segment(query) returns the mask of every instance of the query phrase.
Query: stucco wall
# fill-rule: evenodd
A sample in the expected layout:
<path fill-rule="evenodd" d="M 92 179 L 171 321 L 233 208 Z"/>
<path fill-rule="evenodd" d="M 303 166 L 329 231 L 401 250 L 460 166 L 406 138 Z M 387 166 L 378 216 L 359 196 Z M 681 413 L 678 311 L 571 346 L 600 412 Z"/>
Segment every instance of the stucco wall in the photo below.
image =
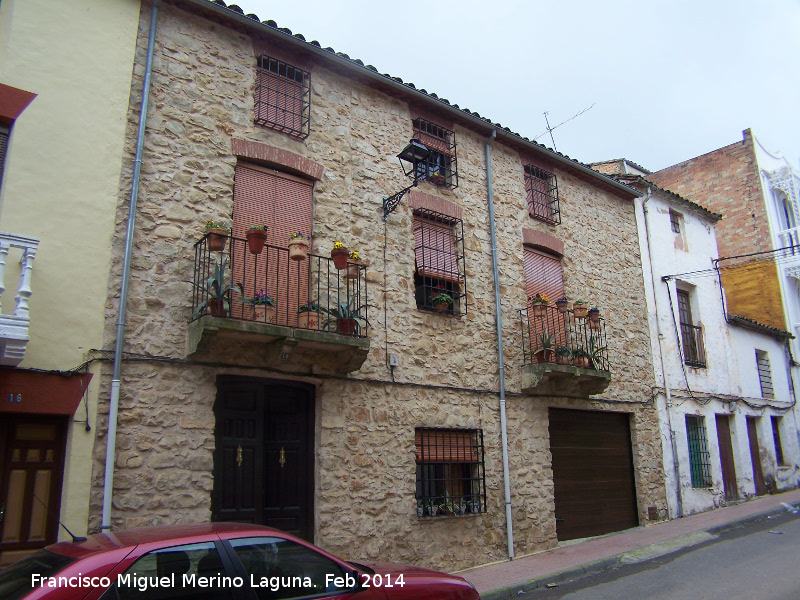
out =
<path fill-rule="evenodd" d="M 319 63 L 312 64 L 312 123 L 310 136 L 303 143 L 252 123 L 255 56 L 249 36 L 162 4 L 156 47 L 128 315 L 127 350 L 161 358 L 124 363 L 113 522 L 117 526 L 209 519 L 216 374 L 291 377 L 263 370 L 167 363 L 171 359 L 184 359 L 194 245 L 208 217 L 231 218 L 235 157 L 231 153 L 232 137 L 286 149 L 325 166 L 324 175 L 314 186 L 314 252 L 326 254 L 338 239 L 367 257 L 370 304 L 370 354 L 360 370 L 342 378 L 301 377 L 315 386 L 316 412 L 315 541 L 342 555 L 409 561 L 450 568 L 464 567 L 505 557 L 505 524 L 499 422 L 497 347 L 485 176 L 485 137 L 456 123 L 459 187 L 448 192 L 423 181 L 418 189 L 462 206 L 469 312 L 460 318 L 417 310 L 413 290 L 414 248 L 410 208 L 405 200 L 383 225 L 381 218 L 382 197 L 407 185 L 394 157 L 412 135 L 411 109 L 406 101 L 350 80 Z M 563 225 L 552 228 L 527 217 L 521 159 L 515 150 L 496 142 L 492 151 L 508 404 L 508 423 L 516 551 L 521 555 L 556 544 L 547 418 L 548 406 L 624 411 L 630 414 L 639 514 L 643 522 L 650 507 L 666 512 L 656 411 L 650 398 L 653 378 L 634 211 L 630 195 L 618 195 L 557 168 Z M 570 298 L 583 297 L 602 308 L 606 321 L 614 380 L 599 400 L 531 397 L 520 394 L 521 338 L 517 309 L 525 304 L 522 227 L 541 229 L 564 240 L 565 285 Z M 488 513 L 460 518 L 418 520 L 414 495 L 414 428 L 424 426 L 482 428 L 485 442 Z M 131 151 L 148 18 L 141 25 L 128 129 Z M 121 243 L 116 243 L 106 327 L 106 346 L 113 340 L 114 282 L 120 273 Z M 105 435 L 95 448 L 94 525 L 98 517 Z M 131 171 L 124 169 L 119 204 L 123 207 Z M 385 352 L 399 354 L 399 366 L 391 373 Z"/>
<path fill-rule="evenodd" d="M 30 340 L 21 367 L 67 371 L 85 362 L 89 349 L 102 347 L 111 245 L 119 188 L 119 178 L 129 97 L 133 50 L 139 16 L 138 1 L 80 0 L 54 3 L 43 0 L 4 0 L 0 9 L 0 78 L 5 84 L 38 94 L 12 127 L 0 195 L 0 230 L 41 239 L 32 270 L 30 309 Z M 82 423 L 70 424 L 61 517 L 75 533 L 86 532 L 94 428 L 88 433 Z M 4 311 L 13 310 L 13 293 L 16 288 L 15 258 L 9 256 Z M 98 388 L 96 377 L 85 400 L 89 406 L 88 424 L 94 425 Z M 74 420 L 86 419 L 82 404 Z"/>

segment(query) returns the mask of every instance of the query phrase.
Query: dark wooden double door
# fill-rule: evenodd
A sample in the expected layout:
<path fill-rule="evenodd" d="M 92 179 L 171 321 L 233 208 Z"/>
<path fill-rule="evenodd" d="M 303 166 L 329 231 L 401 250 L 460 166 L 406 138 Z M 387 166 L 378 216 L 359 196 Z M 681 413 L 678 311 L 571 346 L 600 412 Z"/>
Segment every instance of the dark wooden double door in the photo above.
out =
<path fill-rule="evenodd" d="M 213 520 L 232 521 L 268 525 L 312 541 L 313 531 L 314 400 L 313 387 L 302 383 L 226 376 L 218 379 L 218 395 L 215 405 L 216 427 L 216 445 L 214 463 Z"/>

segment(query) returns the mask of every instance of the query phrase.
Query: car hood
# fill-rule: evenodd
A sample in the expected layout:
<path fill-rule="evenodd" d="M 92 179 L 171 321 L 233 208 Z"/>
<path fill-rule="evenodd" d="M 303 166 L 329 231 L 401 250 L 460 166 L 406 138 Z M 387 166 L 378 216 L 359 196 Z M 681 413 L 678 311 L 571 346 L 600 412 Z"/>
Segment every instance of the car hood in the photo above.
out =
<path fill-rule="evenodd" d="M 472 585 L 461 577 L 421 567 L 399 563 L 381 563 L 363 562 L 362 564 L 375 571 L 376 575 L 390 575 L 393 582 L 402 573 L 404 586 L 395 585 L 391 587 L 382 586 L 382 590 L 386 593 L 388 600 L 397 600 L 411 598 L 423 600 L 429 598 L 433 600 L 479 600 L 479 596 Z"/>

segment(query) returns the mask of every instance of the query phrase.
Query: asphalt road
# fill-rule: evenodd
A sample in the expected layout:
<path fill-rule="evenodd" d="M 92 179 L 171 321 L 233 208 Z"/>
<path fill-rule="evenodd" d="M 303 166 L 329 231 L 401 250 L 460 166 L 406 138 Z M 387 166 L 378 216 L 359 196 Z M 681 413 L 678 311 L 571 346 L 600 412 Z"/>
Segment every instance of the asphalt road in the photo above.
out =
<path fill-rule="evenodd" d="M 555 587 L 535 590 L 517 597 L 527 600 L 625 600 L 800 600 L 800 516 L 786 512 L 718 535 L 715 539 L 649 561 L 623 565 Z"/>

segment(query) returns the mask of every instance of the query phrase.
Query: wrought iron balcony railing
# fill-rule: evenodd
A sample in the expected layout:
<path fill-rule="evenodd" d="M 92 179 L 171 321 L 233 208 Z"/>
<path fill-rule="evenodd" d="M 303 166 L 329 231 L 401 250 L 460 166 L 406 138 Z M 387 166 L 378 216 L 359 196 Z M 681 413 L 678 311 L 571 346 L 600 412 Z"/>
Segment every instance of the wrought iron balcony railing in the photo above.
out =
<path fill-rule="evenodd" d="M 345 269 L 337 269 L 330 258 L 311 254 L 302 260 L 291 260 L 288 248 L 265 244 L 259 254 L 251 252 L 246 239 L 227 237 L 221 250 L 218 246 L 220 240 L 209 233 L 195 244 L 194 270 L 191 321 L 210 315 L 223 318 L 257 322 L 273 325 L 316 330 L 361 337 L 367 337 L 367 296 L 366 265 L 350 262 Z M 268 299 L 267 303 L 254 303 L 256 299 Z"/>
<path fill-rule="evenodd" d="M 519 310 L 523 349 L 523 364 L 547 363 L 567 365 L 602 371 L 610 371 L 604 319 L 598 317 L 576 316 L 576 312 L 580 315 L 581 311 L 562 309 L 548 305 L 541 304 L 528 306 Z"/>
<path fill-rule="evenodd" d="M 706 368 L 706 359 L 703 341 L 703 335 L 701 327 L 681 322 L 680 324 L 683 344 L 684 360 L 685 364 L 689 366 Z"/>

